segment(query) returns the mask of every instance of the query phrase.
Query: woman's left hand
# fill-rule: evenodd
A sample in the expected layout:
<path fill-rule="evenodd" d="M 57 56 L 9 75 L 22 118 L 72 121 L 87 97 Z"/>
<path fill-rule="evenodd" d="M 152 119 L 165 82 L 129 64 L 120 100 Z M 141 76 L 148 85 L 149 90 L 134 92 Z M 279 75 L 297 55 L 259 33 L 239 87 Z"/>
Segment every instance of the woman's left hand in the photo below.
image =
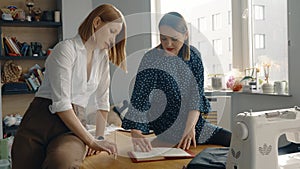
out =
<path fill-rule="evenodd" d="M 183 136 L 178 145 L 177 144 L 177 148 L 181 148 L 185 150 L 189 150 L 189 149 L 191 146 L 192 144 L 195 148 L 196 146 L 195 132 L 195 128 L 193 127 L 192 127 L 188 130 L 190 131 L 185 131 Z"/>
<path fill-rule="evenodd" d="M 178 145 L 177 144 L 177 148 L 181 148 L 185 150 L 188 150 L 192 144 L 195 148 L 196 147 L 195 130 L 195 126 L 199 118 L 200 114 L 201 113 L 197 110 L 192 110 L 188 113 L 188 117 L 186 122 L 186 126 L 182 137 Z"/>
<path fill-rule="evenodd" d="M 96 155 L 100 153 L 100 151 L 97 151 L 92 149 L 88 147 L 87 146 L 87 151 L 86 156 L 89 156 Z"/>

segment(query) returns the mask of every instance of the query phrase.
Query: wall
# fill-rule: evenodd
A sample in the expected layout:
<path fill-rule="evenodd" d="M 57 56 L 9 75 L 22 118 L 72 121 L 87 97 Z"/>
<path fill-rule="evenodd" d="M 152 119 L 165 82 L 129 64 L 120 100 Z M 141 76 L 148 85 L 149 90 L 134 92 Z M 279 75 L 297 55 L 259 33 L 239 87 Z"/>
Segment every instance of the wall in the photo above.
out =
<path fill-rule="evenodd" d="M 124 1 L 116 0 L 93 0 L 93 8 L 100 4 L 107 3 L 112 4 L 122 12 L 125 18 L 127 26 L 127 55 L 127 59 L 128 73 L 124 72 L 112 65 L 111 66 L 111 95 L 110 99 L 111 104 L 119 103 L 125 99 L 129 99 L 131 85 L 133 84 L 134 78 L 140 61 L 143 55 L 151 46 L 151 18 L 149 14 L 151 5 L 149 0 L 128 0 Z"/>
<path fill-rule="evenodd" d="M 84 4 L 81 0 L 63 0 L 62 3 L 63 38 L 64 39 L 70 38 L 74 36 L 77 32 L 78 27 L 83 20 L 91 10 L 101 4 L 107 3 L 112 4 L 118 8 L 123 14 L 125 18 L 127 25 L 127 36 L 128 36 L 126 52 L 127 52 L 127 56 L 128 74 L 118 69 L 113 65 L 111 65 L 111 78 L 112 82 L 111 89 L 111 95 L 110 99 L 111 104 L 118 103 L 125 99 L 129 99 L 129 89 L 138 67 L 141 58 L 145 50 L 148 50 L 151 46 L 150 22 L 151 20 L 149 15 L 150 9 L 150 0 L 128 0 L 124 1 L 114 0 L 86 0 Z"/>
<path fill-rule="evenodd" d="M 77 30 L 79 26 L 83 20 L 93 8 L 92 7 L 92 0 L 85 0 L 84 2 L 84 4 L 82 0 L 62 0 L 62 7 L 61 5 L 62 12 L 63 32 L 63 39 L 71 38 L 75 36 L 77 34 Z"/>

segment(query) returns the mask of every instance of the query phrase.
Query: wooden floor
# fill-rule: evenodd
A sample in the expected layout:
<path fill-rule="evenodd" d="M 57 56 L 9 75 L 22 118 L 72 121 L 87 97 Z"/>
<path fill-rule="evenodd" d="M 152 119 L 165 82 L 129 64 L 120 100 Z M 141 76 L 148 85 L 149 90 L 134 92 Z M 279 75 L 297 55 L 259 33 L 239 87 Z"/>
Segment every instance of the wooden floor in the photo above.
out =
<path fill-rule="evenodd" d="M 114 142 L 116 137 L 116 142 L 118 146 L 118 152 L 119 154 L 116 160 L 114 157 L 109 155 L 105 153 L 104 152 L 94 156 L 88 157 L 85 159 L 81 168 L 82 169 L 107 169 L 105 168 L 114 169 L 182 169 L 183 167 L 184 166 L 188 164 L 191 159 L 185 159 L 167 160 L 161 161 L 147 162 L 133 163 L 129 157 L 128 158 L 127 152 L 132 150 L 131 138 L 126 133 L 121 132 L 117 132 L 115 133 L 111 134 L 115 136 L 111 136 L 107 139 L 109 139 Z M 196 155 L 204 149 L 210 147 L 218 147 L 214 145 L 201 145 L 194 148 L 189 149 Z"/>

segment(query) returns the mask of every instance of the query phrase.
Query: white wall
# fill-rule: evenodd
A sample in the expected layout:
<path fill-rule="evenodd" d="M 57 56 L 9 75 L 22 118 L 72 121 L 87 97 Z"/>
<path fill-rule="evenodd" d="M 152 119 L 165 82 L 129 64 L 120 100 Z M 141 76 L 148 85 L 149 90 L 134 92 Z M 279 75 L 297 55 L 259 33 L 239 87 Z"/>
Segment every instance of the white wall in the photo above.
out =
<path fill-rule="evenodd" d="M 149 14 L 150 10 L 150 0 L 106 0 L 62 0 L 62 5 L 61 9 L 62 11 L 63 33 L 63 39 L 70 38 L 77 34 L 77 30 L 79 26 L 90 11 L 99 5 L 105 3 L 113 4 L 117 8 L 124 14 L 127 25 L 127 49 L 126 47 L 127 55 L 128 73 L 123 72 L 116 68 L 115 66 L 111 65 L 111 77 L 112 81 L 111 92 L 111 104 L 118 103 L 125 99 L 129 99 L 129 95 L 130 93 L 129 89 L 135 76 L 140 61 L 145 51 L 151 47 L 151 23 L 151 18 Z"/>
<path fill-rule="evenodd" d="M 133 83 L 135 75 L 137 71 L 138 66 L 141 59 L 146 50 L 148 50 L 151 46 L 151 28 L 150 5 L 150 0 L 93 0 L 93 8 L 101 4 L 106 3 L 112 4 L 122 12 L 125 18 L 127 26 L 127 49 L 126 47 L 127 54 L 127 58 L 128 72 L 127 74 L 111 65 L 111 95 L 110 99 L 111 104 L 118 103 L 125 99 L 129 100 L 131 92 L 130 89 Z"/>
<path fill-rule="evenodd" d="M 85 18 L 93 8 L 92 7 L 92 0 L 62 0 L 62 13 L 63 33 L 63 39 L 66 39 L 74 37 L 77 33 L 78 28 Z"/>

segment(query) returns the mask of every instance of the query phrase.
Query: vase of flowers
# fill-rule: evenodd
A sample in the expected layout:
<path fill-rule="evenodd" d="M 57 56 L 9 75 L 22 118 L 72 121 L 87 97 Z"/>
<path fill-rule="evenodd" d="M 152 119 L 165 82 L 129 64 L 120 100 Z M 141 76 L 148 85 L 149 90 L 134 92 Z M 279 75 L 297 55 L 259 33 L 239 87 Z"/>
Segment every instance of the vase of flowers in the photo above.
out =
<path fill-rule="evenodd" d="M 270 64 L 264 64 L 264 73 L 266 84 L 265 82 L 262 86 L 263 93 L 268 93 L 266 94 L 273 93 L 274 93 L 274 89 L 273 84 L 270 84 L 269 82 L 270 68 Z"/>

